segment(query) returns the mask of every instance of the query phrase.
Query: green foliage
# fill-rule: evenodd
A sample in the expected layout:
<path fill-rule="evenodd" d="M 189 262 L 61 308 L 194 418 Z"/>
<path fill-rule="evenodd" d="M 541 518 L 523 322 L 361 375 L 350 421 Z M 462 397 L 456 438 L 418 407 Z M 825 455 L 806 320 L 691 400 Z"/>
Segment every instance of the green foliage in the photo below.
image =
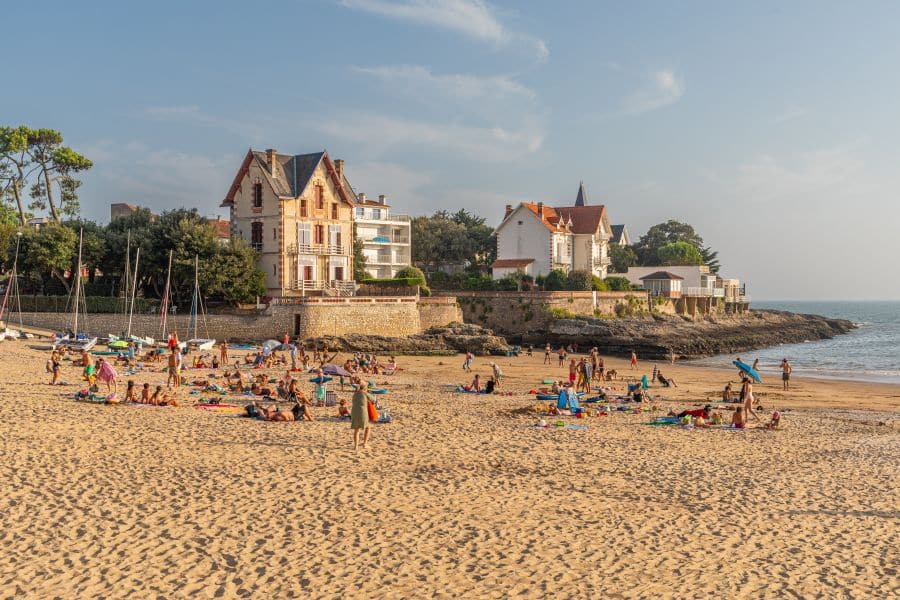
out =
<path fill-rule="evenodd" d="M 561 270 L 556 269 L 547 274 L 543 281 L 542 289 L 546 291 L 558 291 L 566 289 L 568 278 L 566 272 Z"/>
<path fill-rule="evenodd" d="M 475 275 L 471 275 L 462 282 L 462 289 L 466 290 L 481 291 L 492 291 L 496 290 L 496 285 L 491 276 L 485 273 L 480 273 Z"/>
<path fill-rule="evenodd" d="M 624 277 L 614 276 L 610 276 L 605 279 L 604 282 L 609 291 L 631 291 L 633 288 L 628 279 Z"/>
<path fill-rule="evenodd" d="M 353 224 L 353 261 L 352 265 L 353 277 L 354 280 L 359 281 L 365 279 L 369 276 L 366 270 L 366 258 L 363 252 L 364 245 L 363 241 L 357 237 L 357 225 L 355 221 Z"/>
<path fill-rule="evenodd" d="M 567 275 L 565 289 L 576 291 L 589 291 L 593 289 L 593 277 L 590 272 L 583 270 L 572 270 Z"/>
<path fill-rule="evenodd" d="M 597 276 L 592 275 L 592 291 L 608 291 L 608 288 L 604 280 Z"/>
<path fill-rule="evenodd" d="M 75 175 L 94 166 L 92 162 L 69 147 L 63 145 L 63 137 L 60 132 L 50 129 L 28 129 L 27 140 L 28 147 L 27 152 L 37 170 L 30 191 L 32 201 L 28 207 L 34 209 L 49 209 L 53 220 L 60 223 L 62 214 L 73 218 L 81 212 L 77 191 L 81 184 Z M 58 193 L 57 197 L 54 187 Z"/>
<path fill-rule="evenodd" d="M 471 214 L 464 209 L 452 214 L 441 210 L 429 217 L 425 216 L 413 218 L 411 225 L 413 262 L 422 266 L 431 272 L 439 270 L 443 267 L 465 265 L 479 271 L 485 271 L 496 258 L 496 241 L 493 228 L 485 224 L 485 219 Z"/>
<path fill-rule="evenodd" d="M 717 252 L 704 245 L 703 240 L 690 225 L 674 220 L 655 225 L 642 237 L 634 247 L 640 265 L 646 266 L 665 265 L 695 265 L 708 264 L 712 272 L 718 272 L 719 264 L 717 257 Z M 680 242 L 688 244 L 696 250 L 696 254 L 687 250 L 670 248 L 664 251 L 664 255 L 667 262 L 659 262 L 664 259 L 659 253 L 663 248 Z"/>
<path fill-rule="evenodd" d="M 573 319 L 578 316 L 573 312 L 561 307 L 551 307 L 548 311 L 552 318 L 557 319 Z"/>
<path fill-rule="evenodd" d="M 44 291 L 46 284 L 46 280 L 51 277 L 57 279 L 68 292 L 71 286 L 69 281 L 65 276 L 66 271 L 73 267 L 73 262 L 77 257 L 77 234 L 70 228 L 54 224 L 42 226 L 38 232 L 33 229 L 23 229 L 19 256 L 20 270 L 27 282 Z"/>
<path fill-rule="evenodd" d="M 685 241 L 677 241 L 663 246 L 657 250 L 658 264 L 665 266 L 674 266 L 697 265 L 703 264 L 703 259 L 698 249 L 691 244 Z"/>
<path fill-rule="evenodd" d="M 201 288 L 204 295 L 217 296 L 234 303 L 248 303 L 255 302 L 258 297 L 266 294 L 265 273 L 256 267 L 257 253 L 248 246 L 242 239 L 231 239 L 227 245 L 221 246 L 214 259 L 215 267 L 207 280 L 207 288 Z"/>
<path fill-rule="evenodd" d="M 618 244 L 611 244 L 609 248 L 611 263 L 610 267 L 611 272 L 618 273 L 626 273 L 629 267 L 634 266 L 638 264 L 638 257 L 633 248 L 628 246 L 622 246 Z"/>

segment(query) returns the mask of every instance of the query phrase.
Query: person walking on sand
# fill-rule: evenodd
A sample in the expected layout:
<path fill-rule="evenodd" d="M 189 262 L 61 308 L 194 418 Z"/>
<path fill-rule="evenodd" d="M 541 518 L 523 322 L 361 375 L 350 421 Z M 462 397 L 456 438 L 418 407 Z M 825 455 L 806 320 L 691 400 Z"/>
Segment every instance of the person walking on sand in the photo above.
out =
<path fill-rule="evenodd" d="M 551 355 L 551 347 L 549 343 L 545 346 L 544 360 L 543 364 L 552 364 Z"/>
<path fill-rule="evenodd" d="M 792 367 L 787 358 L 784 358 L 781 365 L 782 371 L 783 391 L 789 391 L 790 387 L 790 379 L 792 371 Z"/>
<path fill-rule="evenodd" d="M 463 365 L 463 369 L 466 373 L 471 372 L 471 368 L 473 361 L 474 357 L 471 352 L 467 351 Z"/>
<path fill-rule="evenodd" d="M 351 428 L 353 432 L 353 447 L 356 451 L 359 446 L 360 431 L 364 429 L 362 447 L 365 448 L 368 441 L 370 430 L 370 425 L 368 413 L 368 406 L 369 398 L 366 392 L 367 384 L 359 380 L 355 384 L 356 390 L 352 397 L 351 410 L 350 414 L 351 420 Z"/>
<path fill-rule="evenodd" d="M 182 359 L 180 349 L 176 346 L 172 352 L 171 351 L 168 357 L 168 369 L 166 387 L 173 387 L 173 382 L 175 388 L 180 387 L 180 376 L 182 363 Z"/>
<path fill-rule="evenodd" d="M 741 397 L 742 405 L 745 415 L 748 418 L 751 414 L 759 423 L 763 422 L 758 415 L 753 411 L 752 406 L 754 401 L 752 383 L 749 377 L 744 376 L 741 391 Z"/>
<path fill-rule="evenodd" d="M 117 393 L 117 374 L 112 365 L 103 358 L 101 358 L 99 364 L 98 375 L 100 379 L 106 383 L 108 393 Z"/>
<path fill-rule="evenodd" d="M 228 362 L 228 349 L 226 340 L 221 342 L 220 347 L 220 363 L 225 366 Z"/>
<path fill-rule="evenodd" d="M 637 369 L 637 356 L 634 350 L 631 353 L 630 363 L 632 371 Z"/>

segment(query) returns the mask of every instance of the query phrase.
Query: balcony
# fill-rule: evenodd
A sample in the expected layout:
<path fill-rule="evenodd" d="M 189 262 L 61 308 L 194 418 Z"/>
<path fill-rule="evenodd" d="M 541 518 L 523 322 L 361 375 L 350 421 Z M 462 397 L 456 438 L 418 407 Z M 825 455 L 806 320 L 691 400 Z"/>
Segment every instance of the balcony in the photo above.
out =
<path fill-rule="evenodd" d="M 683 296 L 694 297 L 704 297 L 725 298 L 725 290 L 722 288 L 694 287 L 686 287 Z"/>
<path fill-rule="evenodd" d="M 604 257 L 592 257 L 592 266 L 596 268 L 597 267 L 607 266 L 611 265 L 611 257 L 608 255 Z"/>
<path fill-rule="evenodd" d="M 381 244 L 386 245 L 395 244 L 408 245 L 410 241 L 408 236 L 395 236 L 380 235 L 361 239 L 364 244 Z"/>
<path fill-rule="evenodd" d="M 344 247 L 340 245 L 324 244 L 292 244 L 287 247 L 286 253 L 294 255 L 345 255 Z"/>
<path fill-rule="evenodd" d="M 295 291 L 311 292 L 315 291 L 332 292 L 338 293 L 341 295 L 352 295 L 356 287 L 354 281 L 331 280 L 299 280 L 293 277 L 288 288 Z"/>

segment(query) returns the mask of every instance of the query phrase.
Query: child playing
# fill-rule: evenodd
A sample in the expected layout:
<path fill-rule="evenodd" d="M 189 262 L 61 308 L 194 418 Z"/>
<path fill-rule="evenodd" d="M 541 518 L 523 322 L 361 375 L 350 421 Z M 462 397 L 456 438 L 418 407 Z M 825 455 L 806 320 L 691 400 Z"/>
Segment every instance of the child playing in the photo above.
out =
<path fill-rule="evenodd" d="M 778 411 L 774 411 L 771 416 L 771 420 L 766 426 L 767 429 L 778 429 L 780 422 L 780 414 Z"/>
<path fill-rule="evenodd" d="M 350 419 L 350 411 L 347 405 L 346 399 L 342 398 L 339 402 L 338 409 L 338 413 L 339 418 L 344 419 Z"/>

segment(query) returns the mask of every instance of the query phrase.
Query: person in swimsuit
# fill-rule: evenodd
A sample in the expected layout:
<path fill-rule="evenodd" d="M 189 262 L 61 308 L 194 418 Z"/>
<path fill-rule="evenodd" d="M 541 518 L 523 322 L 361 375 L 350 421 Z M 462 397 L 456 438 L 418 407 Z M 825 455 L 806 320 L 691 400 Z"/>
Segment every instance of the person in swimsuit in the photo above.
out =
<path fill-rule="evenodd" d="M 745 413 L 744 418 L 751 415 L 758 421 L 761 423 L 762 421 L 758 415 L 753 411 L 752 406 L 754 401 L 752 384 L 750 378 L 745 376 L 742 383 L 741 396 L 742 406 Z"/>
<path fill-rule="evenodd" d="M 631 353 L 630 363 L 632 371 L 637 369 L 637 356 L 636 354 L 633 350 Z"/>
<path fill-rule="evenodd" d="M 742 429 L 746 427 L 746 423 L 744 418 L 742 406 L 741 408 L 740 406 L 735 409 L 733 416 L 731 425 L 735 428 Z"/>
<path fill-rule="evenodd" d="M 61 366 L 60 365 L 60 356 L 56 351 L 52 351 L 49 367 L 51 374 L 50 386 L 58 383 L 59 375 Z"/>
<path fill-rule="evenodd" d="M 551 347 L 548 343 L 545 347 L 545 351 L 543 364 L 552 364 L 551 359 Z"/>
<path fill-rule="evenodd" d="M 135 382 L 132 379 L 127 382 L 126 394 L 125 395 L 124 402 L 128 403 L 129 402 L 136 402 Z"/>
<path fill-rule="evenodd" d="M 792 371 L 792 367 L 787 358 L 784 358 L 781 365 L 782 371 L 783 390 L 787 392 L 790 388 L 790 379 Z"/>

